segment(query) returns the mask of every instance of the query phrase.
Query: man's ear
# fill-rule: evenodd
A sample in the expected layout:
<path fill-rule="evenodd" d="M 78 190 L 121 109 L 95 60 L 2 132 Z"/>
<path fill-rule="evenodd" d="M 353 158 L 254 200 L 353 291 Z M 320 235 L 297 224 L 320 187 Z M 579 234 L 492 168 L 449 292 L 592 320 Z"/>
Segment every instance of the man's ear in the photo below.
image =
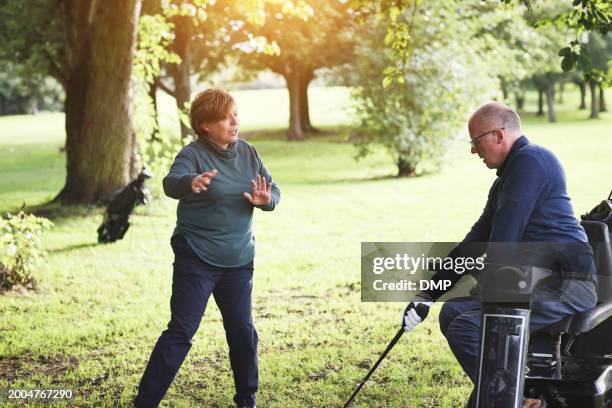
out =
<path fill-rule="evenodd" d="M 200 129 L 203 130 L 208 133 L 209 132 L 209 128 L 208 124 L 204 123 L 203 123 L 200 125 Z"/>
<path fill-rule="evenodd" d="M 504 141 L 506 135 L 503 129 L 496 129 L 495 132 L 495 134 L 497 138 L 497 143 L 500 144 Z"/>

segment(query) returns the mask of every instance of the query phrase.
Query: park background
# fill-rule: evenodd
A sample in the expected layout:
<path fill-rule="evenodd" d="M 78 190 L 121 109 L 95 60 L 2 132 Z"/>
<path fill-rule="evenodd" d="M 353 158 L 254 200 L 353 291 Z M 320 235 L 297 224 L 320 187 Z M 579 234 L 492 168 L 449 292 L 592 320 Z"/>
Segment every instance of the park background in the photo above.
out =
<path fill-rule="evenodd" d="M 94 3 L 41 1 L 0 2 L 3 71 L 0 75 L 0 202 L 2 222 L 0 317 L 0 388 L 70 388 L 75 394 L 74 406 L 129 406 L 155 340 L 169 319 L 172 252 L 168 242 L 174 226 L 176 202 L 162 195 L 160 182 L 177 150 L 190 139 L 189 129 L 179 122 L 193 93 L 212 85 L 228 88 L 237 100 L 242 137 L 255 145 L 282 191 L 281 203 L 273 213 L 255 212 L 254 228 L 258 240 L 253 308 L 260 339 L 260 405 L 266 407 L 329 407 L 342 405 L 398 328 L 403 304 L 360 302 L 360 243 L 364 241 L 459 241 L 480 213 L 494 175 L 470 152 L 465 124 L 472 109 L 493 97 L 519 109 L 527 138 L 552 150 L 565 166 L 569 192 L 578 217 L 607 196 L 611 175 L 612 117 L 606 108 L 612 38 L 571 20 L 573 9 L 568 1 L 536 1 L 530 12 L 523 2 L 407 2 L 404 8 L 383 2 L 285 1 L 250 2 L 144 1 L 139 12 L 134 1 Z M 437 328 L 437 304 L 427 321 L 399 343 L 354 402 L 361 407 L 462 407 L 471 387 Z M 189 354 L 161 406 L 172 407 L 232 407 L 233 384 L 219 310 L 211 301 Z M 96 231 L 112 193 L 132 179 L 143 164 L 156 174 L 148 183 L 155 199 L 134 211 L 128 233 L 122 241 L 98 245 Z M 22 210 L 53 221 L 49 229 L 17 214 Z M 587 1 L 609 14 L 607 2 Z M 130 45 L 120 34 L 133 31 Z"/>

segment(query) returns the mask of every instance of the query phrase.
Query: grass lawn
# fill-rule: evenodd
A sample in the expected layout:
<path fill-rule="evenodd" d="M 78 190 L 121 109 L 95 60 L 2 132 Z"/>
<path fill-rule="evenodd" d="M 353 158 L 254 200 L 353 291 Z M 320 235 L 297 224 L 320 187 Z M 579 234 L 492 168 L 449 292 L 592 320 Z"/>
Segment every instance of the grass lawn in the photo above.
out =
<path fill-rule="evenodd" d="M 398 328 L 403 303 L 360 303 L 360 241 L 460 241 L 481 210 L 494 174 L 469 154 L 468 144 L 459 141 L 448 154 L 447 165 L 440 174 L 396 180 L 394 166 L 382 150 L 360 162 L 353 161 L 354 148 L 333 133 L 301 143 L 286 143 L 261 129 L 280 129 L 286 122 L 283 90 L 237 92 L 243 129 L 259 132 L 253 141 L 284 194 L 279 207 L 272 213 L 256 212 L 254 223 L 258 242 L 255 274 L 254 318 L 260 337 L 260 378 L 259 407 L 335 407 L 342 405 Z M 69 388 L 75 393 L 74 406 L 114 407 L 129 406 L 152 347 L 168 321 L 172 257 L 169 241 L 175 221 L 175 200 L 163 198 L 137 210 L 124 240 L 110 245 L 96 245 L 96 229 L 101 220 L 101 209 L 80 208 L 73 216 L 54 218 L 55 227 L 44 236 L 48 258 L 37 274 L 39 291 L 13 291 L 0 295 L 0 388 Z M 437 304 L 425 323 L 402 339 L 357 398 L 355 407 L 461 407 L 471 388 L 437 328 Z M 64 176 L 64 155 L 58 151 L 63 142 L 63 116 L 57 113 L 0 118 L 0 211 L 12 210 L 23 202 L 33 206 L 49 199 L 61 188 Z M 602 114 L 601 120 L 587 121 L 588 113 L 575 111 L 576 95 L 567 93 L 565 104 L 559 106 L 559 123 L 551 124 L 525 113 L 525 131 L 531 140 L 553 150 L 565 166 L 569 189 L 577 214 L 590 209 L 609 193 L 612 114 Z M 233 385 L 221 319 L 216 305 L 211 300 L 188 357 L 161 405 L 165 407 L 232 407 Z M 313 89 L 313 122 L 317 125 L 343 125 L 350 120 L 347 89 Z M 175 127 L 168 113 L 162 126 Z M 149 183 L 160 183 L 160 174 Z"/>

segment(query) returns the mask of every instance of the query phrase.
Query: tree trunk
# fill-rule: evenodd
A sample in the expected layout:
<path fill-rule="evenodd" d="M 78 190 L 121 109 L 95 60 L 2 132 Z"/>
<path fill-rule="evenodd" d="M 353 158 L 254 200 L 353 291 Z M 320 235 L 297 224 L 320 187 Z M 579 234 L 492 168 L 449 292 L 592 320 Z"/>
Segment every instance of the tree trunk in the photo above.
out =
<path fill-rule="evenodd" d="M 604 90 L 601 84 L 599 84 L 599 112 L 607 112 L 607 109 L 605 99 Z"/>
<path fill-rule="evenodd" d="M 154 128 L 148 138 L 155 143 L 161 141 L 159 123 L 158 105 L 156 96 L 159 85 L 160 78 L 158 75 L 149 86 L 148 95 L 151 100 L 153 108 L 153 112 Z M 164 14 L 161 0 L 142 0 L 141 15 L 149 15 L 151 16 Z"/>
<path fill-rule="evenodd" d="M 310 70 L 302 73 L 302 77 L 300 83 L 300 115 L 301 127 L 303 132 L 318 132 L 320 131 L 312 126 L 309 114 L 308 89 L 309 84 L 314 78 L 314 72 Z"/>
<path fill-rule="evenodd" d="M 182 61 L 178 64 L 170 64 L 170 69 L 174 84 L 174 95 L 179 112 L 187 114 L 186 107 L 189 103 L 191 98 L 190 73 L 191 56 L 190 45 L 192 33 L 191 17 L 187 16 L 178 16 L 173 19 L 175 38 L 172 47 L 173 52 L 177 54 Z M 179 114 L 181 137 L 185 139 L 195 135 L 188 123 L 186 123 L 180 118 L 184 115 Z"/>
<path fill-rule="evenodd" d="M 400 157 L 397 161 L 398 171 L 398 177 L 403 177 L 414 176 L 416 175 L 415 168 L 412 164 L 407 161 L 406 161 Z"/>
<path fill-rule="evenodd" d="M 522 94 L 518 92 L 515 93 L 515 98 L 516 102 L 517 110 L 523 110 L 524 108 L 525 96 Z"/>
<path fill-rule="evenodd" d="M 504 101 L 507 101 L 508 99 L 508 92 L 506 83 L 502 79 L 501 84 L 502 96 Z"/>
<path fill-rule="evenodd" d="M 58 195 L 55 199 L 64 202 L 77 202 L 81 201 L 79 195 L 79 184 L 83 178 L 79 174 L 79 163 L 87 153 L 81 150 L 81 131 L 85 106 L 85 98 L 87 91 L 87 74 L 89 63 L 89 59 L 85 57 L 81 64 L 70 72 L 66 89 L 65 106 L 65 120 L 66 140 L 65 144 L 67 173 L 65 185 Z M 83 202 L 89 201 L 84 196 Z"/>
<path fill-rule="evenodd" d="M 563 102 L 563 96 L 565 83 L 562 79 L 559 83 L 559 90 L 558 94 L 557 103 L 562 104 Z"/>
<path fill-rule="evenodd" d="M 66 2 L 69 60 L 71 64 L 66 90 L 66 134 L 67 173 L 65 185 L 57 198 L 64 203 L 92 203 L 108 201 L 114 191 L 126 185 L 137 173 L 137 164 L 135 160 L 135 136 L 132 120 L 132 97 L 131 77 L 136 35 L 136 30 L 140 7 L 140 0 L 107 0 L 103 2 L 76 0 Z"/>
<path fill-rule="evenodd" d="M 581 98 L 581 102 L 579 108 L 581 110 L 585 110 L 586 108 L 586 83 L 583 81 L 579 81 L 581 82 L 577 82 L 578 87 L 579 87 Z"/>
<path fill-rule="evenodd" d="M 544 115 L 543 102 L 543 98 L 544 90 L 542 87 L 538 87 L 538 110 L 536 114 L 538 116 L 542 116 Z"/>
<path fill-rule="evenodd" d="M 590 118 L 593 119 L 598 118 L 598 114 L 597 93 L 597 84 L 594 80 L 590 79 L 589 81 L 589 85 L 591 97 L 591 109 Z"/>
<path fill-rule="evenodd" d="M 157 84 L 158 78 L 155 78 L 153 82 L 149 85 L 149 89 L 148 94 L 151 100 L 153 108 L 153 117 L 155 125 L 151 135 L 150 136 L 151 141 L 161 141 L 160 137 L 158 107 L 156 95 L 157 91 Z"/>
<path fill-rule="evenodd" d="M 556 116 L 554 108 L 554 83 L 550 82 L 546 84 L 546 93 L 547 109 L 548 119 L 549 123 L 553 123 L 556 122 Z"/>
<path fill-rule="evenodd" d="M 304 140 L 304 135 L 302 129 L 301 113 L 300 104 L 301 98 L 300 94 L 302 89 L 301 80 L 301 75 L 300 71 L 296 69 L 297 70 L 291 70 L 285 75 L 289 96 L 289 106 L 290 114 L 289 127 L 287 135 L 287 140 L 293 141 Z"/>

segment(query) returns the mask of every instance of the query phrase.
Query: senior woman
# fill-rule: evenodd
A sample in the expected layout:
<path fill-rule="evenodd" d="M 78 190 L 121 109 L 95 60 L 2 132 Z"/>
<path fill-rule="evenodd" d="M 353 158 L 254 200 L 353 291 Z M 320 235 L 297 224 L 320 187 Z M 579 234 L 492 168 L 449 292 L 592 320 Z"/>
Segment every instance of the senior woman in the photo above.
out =
<path fill-rule="evenodd" d="M 235 102 L 228 93 L 220 89 L 209 89 L 197 95 L 191 105 L 190 116 L 191 125 L 198 138 L 181 149 L 163 182 L 164 191 L 168 196 L 179 200 L 177 210 L 177 223 L 171 241 L 174 254 L 172 293 L 170 302 L 171 318 L 167 328 L 158 339 L 141 380 L 135 402 L 136 407 L 156 407 L 163 397 L 191 347 L 191 341 L 198 328 L 209 298 L 212 293 L 222 315 L 236 391 L 234 401 L 238 407 L 255 407 L 255 395 L 258 385 L 257 333 L 253 324 L 251 299 L 255 242 L 252 229 L 252 215 L 255 207 L 265 211 L 272 211 L 279 202 L 280 192 L 254 147 L 238 137 L 239 124 Z"/>

